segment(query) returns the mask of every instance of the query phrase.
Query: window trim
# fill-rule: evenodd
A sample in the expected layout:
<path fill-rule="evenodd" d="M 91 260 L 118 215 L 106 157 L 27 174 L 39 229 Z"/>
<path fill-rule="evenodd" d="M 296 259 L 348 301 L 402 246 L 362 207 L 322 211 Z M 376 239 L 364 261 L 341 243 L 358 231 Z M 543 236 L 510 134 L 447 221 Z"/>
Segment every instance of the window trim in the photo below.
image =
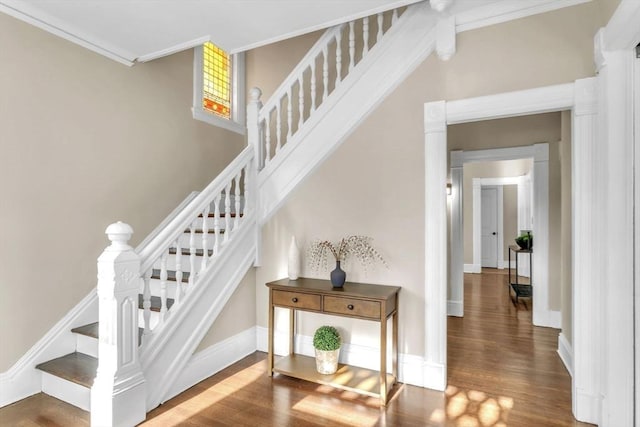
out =
<path fill-rule="evenodd" d="M 226 119 L 215 114 L 207 111 L 203 107 L 203 46 L 198 46 L 194 48 L 194 60 L 193 99 L 192 114 L 194 119 L 244 135 L 246 134 L 245 90 L 245 56 L 243 52 L 230 55 L 232 63 L 232 72 L 231 115 L 230 119 Z"/>

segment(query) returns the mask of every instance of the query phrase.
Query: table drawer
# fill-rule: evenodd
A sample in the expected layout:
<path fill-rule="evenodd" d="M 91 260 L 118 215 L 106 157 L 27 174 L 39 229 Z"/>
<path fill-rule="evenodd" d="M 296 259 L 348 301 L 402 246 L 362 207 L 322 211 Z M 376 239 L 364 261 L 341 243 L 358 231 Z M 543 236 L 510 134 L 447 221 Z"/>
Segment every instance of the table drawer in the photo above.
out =
<path fill-rule="evenodd" d="M 272 294 L 273 303 L 274 305 L 290 307 L 298 309 L 303 309 L 321 311 L 321 296 L 319 295 L 284 291 L 274 290 Z"/>
<path fill-rule="evenodd" d="M 380 319 L 381 313 L 381 305 L 379 301 L 369 301 L 344 297 L 324 296 L 324 312 L 350 316 L 363 317 L 374 319 Z"/>

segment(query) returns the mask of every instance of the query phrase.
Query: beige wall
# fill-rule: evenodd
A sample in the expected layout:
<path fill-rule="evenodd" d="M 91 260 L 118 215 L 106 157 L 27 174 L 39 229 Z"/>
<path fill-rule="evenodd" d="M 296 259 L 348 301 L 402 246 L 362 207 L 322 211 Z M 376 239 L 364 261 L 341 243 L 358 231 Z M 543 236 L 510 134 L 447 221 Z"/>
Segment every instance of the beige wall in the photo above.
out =
<path fill-rule="evenodd" d="M 504 185 L 503 188 L 503 260 L 508 260 L 509 245 L 514 245 L 514 240 L 518 235 L 519 231 L 517 222 L 518 216 L 518 212 L 517 185 Z"/>
<path fill-rule="evenodd" d="M 133 245 L 140 242 L 189 192 L 203 188 L 244 146 L 244 137 L 192 120 L 190 108 L 192 100 L 192 52 L 188 51 L 166 58 L 129 68 L 0 13 L 0 187 L 0 265 L 4 271 L 0 284 L 0 371 L 5 371 L 96 285 L 96 259 L 108 243 L 104 231 L 106 226 L 117 220 L 128 222 L 134 229 Z"/>
<path fill-rule="evenodd" d="M 423 106 L 425 102 L 443 99 L 449 100 L 568 82 L 593 75 L 592 55 L 593 35 L 602 24 L 599 5 L 588 3 L 566 9 L 460 34 L 457 54 L 448 63 L 431 56 L 414 72 L 373 112 L 317 171 L 295 190 L 288 201 L 263 229 L 263 266 L 256 271 L 257 322 L 260 327 L 267 324 L 267 291 L 263 283 L 286 276 L 287 247 L 293 233 L 302 245 L 315 237 L 333 239 L 352 234 L 370 235 L 389 263 L 390 270 L 380 268 L 366 276 L 356 265 L 346 269 L 349 280 L 402 285 L 401 302 L 400 352 L 421 355 L 424 350 L 424 147 Z M 345 341 L 375 345 L 376 327 L 365 323 L 336 318 L 322 319 L 304 314 L 300 331 L 309 335 L 320 322 L 328 321 L 351 333 Z M 288 71 L 270 71 L 271 58 L 262 48 L 248 53 L 250 86 L 266 86 L 285 77 Z M 453 143 L 449 137 L 450 149 L 484 148 L 501 145 L 494 140 L 467 142 Z M 297 39 L 268 47 L 269 53 L 292 50 L 297 43 L 308 47 L 311 41 Z M 501 146 L 514 146 L 513 138 L 506 136 Z M 557 295 L 552 295 L 554 309 L 559 309 L 559 290 Z M 557 115 L 545 120 L 558 122 Z M 538 140 L 559 141 L 559 130 L 555 139 Z"/>

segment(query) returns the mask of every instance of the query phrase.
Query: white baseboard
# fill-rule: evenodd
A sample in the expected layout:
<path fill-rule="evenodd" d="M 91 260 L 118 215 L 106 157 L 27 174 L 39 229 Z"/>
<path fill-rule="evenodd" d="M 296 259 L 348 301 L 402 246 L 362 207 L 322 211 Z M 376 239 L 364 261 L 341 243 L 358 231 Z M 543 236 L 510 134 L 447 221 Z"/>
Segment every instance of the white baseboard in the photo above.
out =
<path fill-rule="evenodd" d="M 573 377 L 573 350 L 571 345 L 566 338 L 566 336 L 561 332 L 558 336 L 558 349 L 557 351 L 563 363 L 569 374 Z"/>
<path fill-rule="evenodd" d="M 451 300 L 447 301 L 447 316 L 463 317 L 463 302 L 461 301 L 454 301 Z"/>
<path fill-rule="evenodd" d="M 596 396 L 584 393 L 582 390 L 575 388 L 575 396 L 573 396 L 573 414 L 576 420 L 597 425 L 601 425 L 602 411 L 601 413 L 602 403 L 602 396 Z"/>
<path fill-rule="evenodd" d="M 440 391 L 445 391 L 447 382 L 446 379 L 446 367 L 443 365 L 430 362 L 423 362 L 423 387 Z"/>
<path fill-rule="evenodd" d="M 536 310 L 534 305 L 533 322 L 535 326 L 554 328 L 557 329 L 561 329 L 561 312 L 559 311 L 548 310 L 546 311 Z"/>
<path fill-rule="evenodd" d="M 479 264 L 464 264 L 464 273 L 481 273 L 481 265 Z"/>
<path fill-rule="evenodd" d="M 250 354 L 256 351 L 256 327 L 252 327 L 194 354 L 188 362 L 169 390 L 166 400 L 171 398 L 238 361 Z"/>
<path fill-rule="evenodd" d="M 425 364 L 422 356 L 399 353 L 398 358 L 398 381 L 407 384 L 439 390 L 444 390 L 444 388 L 436 388 L 425 384 L 425 378 L 430 377 L 429 383 L 442 387 L 441 382 L 431 381 L 432 375 L 425 375 Z M 373 347 L 344 343 L 340 352 L 340 362 L 351 365 L 374 370 L 379 370 L 379 349 Z M 312 337 L 298 334 L 295 341 L 295 353 L 313 357 L 315 353 L 312 342 Z M 288 333 L 277 331 L 274 337 L 274 354 L 279 355 L 288 355 Z M 268 352 L 268 328 L 257 326 L 257 351 Z M 391 358 L 389 357 L 389 371 Z"/>
<path fill-rule="evenodd" d="M 94 289 L 59 321 L 26 353 L 7 371 L 0 374 L 0 408 L 42 391 L 42 373 L 34 368 L 37 364 L 65 355 L 76 350 L 76 338 L 70 329 L 86 324 L 96 322 L 98 315 L 98 302 L 96 290 Z"/>

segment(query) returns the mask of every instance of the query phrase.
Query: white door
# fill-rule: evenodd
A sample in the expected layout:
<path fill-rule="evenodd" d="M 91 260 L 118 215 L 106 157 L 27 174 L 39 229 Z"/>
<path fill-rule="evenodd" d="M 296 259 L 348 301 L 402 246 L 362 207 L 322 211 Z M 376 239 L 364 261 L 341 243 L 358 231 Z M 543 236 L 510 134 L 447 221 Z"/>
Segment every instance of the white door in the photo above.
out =
<path fill-rule="evenodd" d="M 498 212 L 498 192 L 496 187 L 482 187 L 481 192 L 481 267 L 497 268 L 498 264 Z"/>

